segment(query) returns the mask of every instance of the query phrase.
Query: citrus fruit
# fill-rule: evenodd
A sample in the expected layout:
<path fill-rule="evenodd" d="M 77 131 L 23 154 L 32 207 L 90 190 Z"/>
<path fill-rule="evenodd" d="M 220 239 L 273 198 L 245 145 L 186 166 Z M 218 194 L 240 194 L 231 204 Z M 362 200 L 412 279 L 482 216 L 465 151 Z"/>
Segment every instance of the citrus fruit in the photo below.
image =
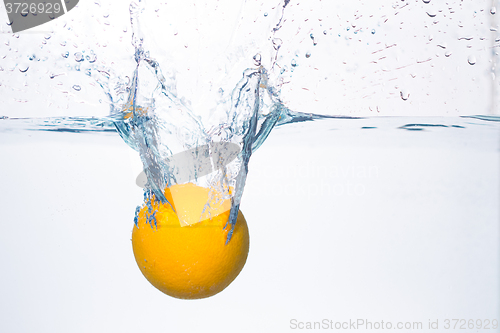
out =
<path fill-rule="evenodd" d="M 232 226 L 228 224 L 230 199 L 223 200 L 212 195 L 211 210 L 206 205 L 210 190 L 190 183 L 170 187 L 165 191 L 165 195 L 172 205 L 149 199 L 138 213 L 137 223 L 132 231 L 132 242 L 135 259 L 142 273 L 153 286 L 170 296 L 183 299 L 195 299 L 208 297 L 216 294 L 225 289 L 238 275 L 246 262 L 249 248 L 249 235 L 246 221 L 240 210 L 230 241 L 226 244 L 227 236 Z"/>

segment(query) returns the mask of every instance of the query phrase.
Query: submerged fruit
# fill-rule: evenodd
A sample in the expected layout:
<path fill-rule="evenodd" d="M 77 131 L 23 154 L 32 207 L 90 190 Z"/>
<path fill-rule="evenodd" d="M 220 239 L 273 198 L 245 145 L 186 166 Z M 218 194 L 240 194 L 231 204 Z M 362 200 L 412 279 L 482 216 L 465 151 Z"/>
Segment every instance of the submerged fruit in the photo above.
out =
<path fill-rule="evenodd" d="M 172 203 L 170 192 L 175 193 L 173 204 L 179 215 L 184 214 L 184 220 L 192 220 L 193 216 L 206 218 L 200 222 L 181 226 L 181 222 L 169 203 L 151 202 L 152 210 L 145 204 L 138 214 L 137 225 L 133 227 L 132 238 L 133 250 L 136 261 L 142 273 L 151 284 L 164 293 L 173 297 L 185 299 L 195 299 L 208 297 L 216 294 L 226 288 L 238 276 L 246 261 L 249 248 L 249 237 L 247 224 L 243 214 L 239 212 L 232 236 L 230 241 L 226 244 L 227 236 L 231 228 L 227 223 L 229 215 L 229 210 L 215 210 L 220 214 L 207 219 L 207 214 L 201 214 L 208 197 L 208 190 L 190 183 L 182 185 L 173 185 L 165 195 Z M 221 204 L 228 206 L 229 199 Z"/>

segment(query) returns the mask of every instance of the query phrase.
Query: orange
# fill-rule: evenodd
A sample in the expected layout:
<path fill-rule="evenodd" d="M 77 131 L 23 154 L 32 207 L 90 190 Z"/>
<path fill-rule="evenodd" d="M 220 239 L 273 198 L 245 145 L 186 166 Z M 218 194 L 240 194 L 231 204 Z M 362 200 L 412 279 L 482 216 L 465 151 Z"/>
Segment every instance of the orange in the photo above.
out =
<path fill-rule="evenodd" d="M 212 208 L 203 210 L 209 196 L 208 189 L 189 183 L 168 188 L 165 194 L 176 210 L 177 214 L 168 203 L 163 204 L 158 201 L 148 201 L 152 208 L 148 209 L 148 202 L 143 206 L 138 215 L 137 226 L 133 227 L 132 242 L 135 259 L 142 273 L 153 286 L 170 296 L 183 299 L 197 299 L 213 296 L 226 288 L 238 276 L 246 261 L 249 248 L 249 235 L 246 221 L 240 210 L 231 239 L 226 245 L 227 235 L 231 228 L 227 223 L 229 215 L 230 200 L 219 198 L 210 202 Z M 154 213 L 155 221 L 151 218 Z M 213 214 L 208 214 L 208 209 Z"/>

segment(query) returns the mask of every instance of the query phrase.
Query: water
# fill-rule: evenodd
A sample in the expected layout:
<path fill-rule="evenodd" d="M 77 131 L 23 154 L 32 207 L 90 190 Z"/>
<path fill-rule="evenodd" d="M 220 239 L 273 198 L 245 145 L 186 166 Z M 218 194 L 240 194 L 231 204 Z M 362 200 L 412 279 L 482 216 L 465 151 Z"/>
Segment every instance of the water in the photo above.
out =
<path fill-rule="evenodd" d="M 356 0 L 346 7 L 324 4 L 329 9 L 310 17 L 297 9 L 300 3 L 286 1 L 274 3 L 224 1 L 231 15 L 209 3 L 196 4 L 181 16 L 175 2 L 146 6 L 144 1 L 133 1 L 123 16 L 130 19 L 115 37 L 129 46 L 108 51 L 118 44 L 99 36 L 90 47 L 88 34 L 69 21 L 48 33 L 24 50 L 37 36 L 9 36 L 2 45 L 2 95 L 8 97 L 0 121 L 2 168 L 2 220 L 7 221 L 0 239 L 1 262 L 7 273 L 2 276 L 2 330 L 68 330 L 76 321 L 81 331 L 126 331 L 165 328 L 192 332 L 204 327 L 245 331 L 289 331 L 293 320 L 301 322 L 324 320 L 420 321 L 424 322 L 454 318 L 499 320 L 499 182 L 500 120 L 497 114 L 497 45 L 494 10 L 474 11 L 473 19 L 461 20 L 471 8 L 460 3 L 444 9 L 429 1 L 403 1 L 354 11 Z M 149 197 L 166 202 L 165 187 L 190 181 L 232 199 L 230 223 L 241 206 L 249 222 L 252 235 L 252 258 L 231 291 L 210 300 L 209 309 L 158 298 L 138 276 L 128 240 L 136 206 Z M 92 15 L 98 28 L 117 27 L 107 9 Z M 409 34 L 403 19 L 419 15 L 425 19 L 424 30 Z M 357 117 L 404 114 L 482 114 L 464 117 Z M 451 38 L 448 25 L 465 28 Z M 477 22 L 489 17 L 490 34 Z M 450 72 L 450 67 L 461 73 L 462 86 Z M 19 320 L 20 313 L 34 313 L 30 321 Z M 226 326 L 220 327 L 220 313 L 227 313 Z M 139 153 L 131 157 L 123 141 Z M 55 328 L 52 312 L 60 319 Z M 249 316 L 261 319 L 247 323 Z"/>
<path fill-rule="evenodd" d="M 246 268 L 225 292 L 201 302 L 182 302 L 166 297 L 145 282 L 133 259 L 130 241 L 135 206 L 142 201 L 143 191 L 135 182 L 143 166 L 136 153 L 125 145 L 116 131 L 96 125 L 70 127 L 66 124 L 48 126 L 33 124 L 32 120 L 0 120 L 1 185 L 9 190 L 0 192 L 2 231 L 0 235 L 0 260 L 3 268 L 0 280 L 1 331 L 102 331 L 173 330 L 181 332 L 232 331 L 240 324 L 242 333 L 263 330 L 289 332 L 291 319 L 302 321 L 366 319 L 375 322 L 439 321 L 442 326 L 446 318 L 498 318 L 500 286 L 499 211 L 500 123 L 496 117 L 378 117 L 358 119 L 330 119 L 289 124 L 275 128 L 266 141 L 252 156 L 241 208 L 249 222 L 252 246 Z M 225 325 L 220 326 L 220 313 L 225 313 Z M 22 320 L 30 312 L 30 321 Z"/>

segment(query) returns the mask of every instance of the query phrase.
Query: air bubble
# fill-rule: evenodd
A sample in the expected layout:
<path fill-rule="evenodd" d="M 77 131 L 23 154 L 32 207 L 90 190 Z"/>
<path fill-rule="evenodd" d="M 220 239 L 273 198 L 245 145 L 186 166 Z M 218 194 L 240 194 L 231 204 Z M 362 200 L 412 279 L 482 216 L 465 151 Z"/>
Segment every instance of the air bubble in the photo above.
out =
<path fill-rule="evenodd" d="M 81 91 L 81 86 L 77 85 L 73 85 L 73 87 L 72 88 L 76 91 Z"/>
<path fill-rule="evenodd" d="M 471 65 L 475 65 L 477 61 L 475 56 L 474 55 L 470 55 L 468 58 L 468 63 Z"/>

